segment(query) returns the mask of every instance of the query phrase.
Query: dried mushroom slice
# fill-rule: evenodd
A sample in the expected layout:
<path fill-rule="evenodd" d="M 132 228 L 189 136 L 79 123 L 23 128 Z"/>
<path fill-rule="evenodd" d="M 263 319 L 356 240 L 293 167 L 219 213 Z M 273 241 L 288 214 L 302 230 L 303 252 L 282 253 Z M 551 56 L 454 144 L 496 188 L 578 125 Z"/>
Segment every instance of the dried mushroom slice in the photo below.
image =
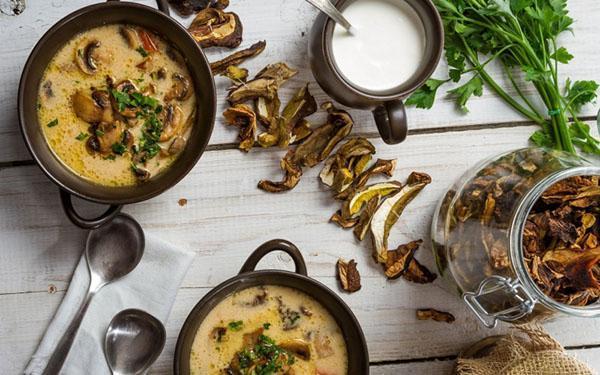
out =
<path fill-rule="evenodd" d="M 392 176 L 396 166 L 396 160 L 388 160 L 378 159 L 373 165 L 363 172 L 362 172 L 356 177 L 351 185 L 343 191 L 335 195 L 335 199 L 344 200 L 351 196 L 358 190 L 364 187 L 372 176 L 379 174 L 383 174 L 389 177 Z"/>
<path fill-rule="evenodd" d="M 347 205 L 344 205 L 344 212 L 348 217 L 352 217 L 360 213 L 366 203 L 374 197 L 378 197 L 382 199 L 398 192 L 404 187 L 399 181 L 392 181 L 390 182 L 378 183 L 365 187 L 354 194 L 348 201 Z"/>
<path fill-rule="evenodd" d="M 196 16 L 190 25 L 188 31 L 191 35 L 198 43 L 202 48 L 206 48 L 215 46 L 231 48 L 236 48 L 242 43 L 242 37 L 243 27 L 238 15 L 232 12 L 225 12 L 220 9 L 208 7 L 198 12 Z"/>
<path fill-rule="evenodd" d="M 326 161 L 324 166 L 320 174 L 320 178 L 323 183 L 331 187 L 334 191 L 338 193 L 348 188 L 356 176 L 360 174 L 370 159 L 370 155 L 375 152 L 375 147 L 366 139 L 361 137 L 351 139 L 339 147 L 338 151 Z M 351 176 L 351 180 L 348 183 L 340 184 L 339 181 L 347 176 Z"/>
<path fill-rule="evenodd" d="M 339 142 L 349 134 L 353 126 L 353 121 L 349 114 L 342 110 L 337 110 L 332 106 L 328 106 L 329 113 L 327 123 L 316 129 L 293 150 L 289 151 L 281 162 L 281 166 L 285 173 L 284 180 L 280 182 L 260 181 L 258 187 L 269 192 L 279 192 L 291 189 L 296 186 L 302 174 L 302 168 L 307 167 L 311 168 L 328 157 L 331 152 Z"/>
<path fill-rule="evenodd" d="M 285 148 L 291 143 L 292 133 L 297 123 L 304 118 L 316 112 L 317 108 L 317 104 L 313 96 L 309 93 L 308 84 L 299 89 L 284 108 L 281 114 L 282 121 L 279 122 L 279 135 L 278 144 L 280 148 Z"/>
<path fill-rule="evenodd" d="M 270 64 L 261 70 L 256 76 L 256 78 L 260 78 L 271 79 L 275 80 L 278 87 L 298 73 L 298 70 L 289 67 L 286 63 L 282 62 L 277 62 L 279 63 Z"/>
<path fill-rule="evenodd" d="M 225 110 L 223 114 L 228 125 L 236 126 L 239 130 L 239 137 L 240 141 L 239 148 L 247 153 L 254 145 L 257 126 L 256 116 L 251 107 L 245 104 L 238 104 Z"/>
<path fill-rule="evenodd" d="M 247 69 L 238 67 L 239 66 L 232 65 L 227 67 L 225 71 L 220 75 L 222 75 L 228 78 L 232 81 L 237 84 L 248 81 L 247 80 L 247 78 L 249 73 Z"/>
<path fill-rule="evenodd" d="M 342 289 L 350 293 L 356 292 L 361 289 L 360 275 L 357 269 L 357 264 L 353 259 L 348 262 L 341 259 L 339 259 L 337 263 L 337 273 Z"/>
<path fill-rule="evenodd" d="M 402 275 L 403 278 L 407 280 L 415 283 L 424 284 L 433 282 L 437 278 L 436 274 L 431 272 L 428 268 L 419 263 L 414 257 L 410 262 L 407 269 Z"/>
<path fill-rule="evenodd" d="M 379 207 L 373 216 L 370 227 L 372 236 L 374 255 L 375 259 L 380 263 L 385 263 L 387 259 L 388 238 L 392 227 L 397 221 L 407 205 L 412 201 L 425 186 L 431 182 L 431 178 L 427 174 L 414 172 L 408 178 L 407 183 L 399 192 L 384 201 Z"/>
<path fill-rule="evenodd" d="M 452 323 L 455 321 L 455 317 L 451 313 L 437 310 L 430 308 L 426 309 L 418 309 L 416 312 L 416 316 L 418 320 L 432 320 L 440 322 Z"/>
<path fill-rule="evenodd" d="M 384 263 L 385 275 L 390 279 L 395 279 L 401 276 L 405 273 L 413 259 L 415 253 L 419 248 L 423 241 L 419 240 L 413 241 L 407 244 L 400 245 L 396 250 L 387 251 L 387 257 L 385 265 Z"/>
<path fill-rule="evenodd" d="M 265 180 L 261 180 L 258 184 L 258 188 L 271 193 L 277 193 L 287 191 L 293 189 L 298 183 L 302 174 L 302 168 L 293 162 L 294 154 L 294 150 L 289 150 L 285 157 L 281 160 L 280 165 L 285 174 L 284 179 L 280 182 L 276 182 Z"/>
<path fill-rule="evenodd" d="M 354 228 L 353 232 L 357 240 L 362 241 L 366 236 L 369 231 L 372 218 L 380 203 L 382 199 L 380 196 L 376 196 L 370 199 L 361 213 L 357 224 Z"/>
<path fill-rule="evenodd" d="M 331 216 L 330 221 L 331 222 L 335 223 L 341 227 L 345 229 L 349 229 L 355 227 L 358 223 L 359 225 L 359 218 L 345 218 L 341 213 L 341 211 L 338 211 Z"/>
<path fill-rule="evenodd" d="M 263 97 L 269 100 L 273 100 L 277 94 L 278 86 L 275 80 L 266 78 L 256 78 L 252 80 L 234 87 L 230 91 L 227 99 L 231 105 L 241 103 L 261 97 Z"/>
<path fill-rule="evenodd" d="M 217 75 L 226 73 L 228 68 L 232 66 L 237 66 L 239 65 L 248 59 L 256 56 L 263 52 L 266 46 L 266 41 L 260 41 L 247 48 L 236 52 L 222 59 L 215 62 L 210 63 L 211 69 L 214 75 Z"/>
<path fill-rule="evenodd" d="M 598 220 L 600 201 L 598 176 L 574 176 L 555 183 L 544 192 L 530 213 L 524 227 L 523 242 L 525 262 L 533 279 L 541 290 L 556 301 L 575 306 L 584 306 L 597 302 L 600 297 L 600 249 L 597 244 L 600 231 Z"/>

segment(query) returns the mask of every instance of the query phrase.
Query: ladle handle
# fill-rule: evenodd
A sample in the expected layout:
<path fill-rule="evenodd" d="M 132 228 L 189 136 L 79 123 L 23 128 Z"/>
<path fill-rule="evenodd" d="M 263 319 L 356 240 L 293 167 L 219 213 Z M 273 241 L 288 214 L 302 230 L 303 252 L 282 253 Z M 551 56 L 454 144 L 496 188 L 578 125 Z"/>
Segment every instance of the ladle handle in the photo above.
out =
<path fill-rule="evenodd" d="M 167 0 L 156 0 L 158 7 L 158 9 L 167 15 L 171 15 L 170 14 L 169 8 Z M 107 0 L 108 2 L 113 1 L 120 1 L 118 0 Z"/>
<path fill-rule="evenodd" d="M 280 239 L 275 239 L 265 243 L 257 248 L 248 258 L 242 267 L 239 273 L 240 274 L 254 271 L 259 261 L 268 254 L 274 251 L 282 251 L 288 254 L 292 259 L 295 265 L 295 272 L 302 275 L 307 276 L 307 268 L 303 257 L 299 249 L 292 243 L 286 240 Z"/>
<path fill-rule="evenodd" d="M 59 374 L 64 363 L 68 355 L 84 316 L 88 308 L 92 298 L 97 290 L 90 288 L 78 310 L 75 314 L 66 330 L 56 346 L 42 374 L 43 375 L 54 375 Z"/>
<path fill-rule="evenodd" d="M 404 141 L 408 133 L 408 123 L 404 104 L 401 99 L 384 103 L 373 110 L 373 115 L 380 135 L 384 142 L 391 145 L 400 143 Z"/>
<path fill-rule="evenodd" d="M 106 211 L 97 218 L 89 219 L 83 217 L 78 214 L 75 209 L 72 202 L 72 195 L 68 192 L 60 188 L 60 196 L 62 205 L 65 213 L 72 223 L 81 228 L 86 229 L 95 229 L 112 220 L 121 210 L 123 206 L 121 205 L 110 205 Z"/>

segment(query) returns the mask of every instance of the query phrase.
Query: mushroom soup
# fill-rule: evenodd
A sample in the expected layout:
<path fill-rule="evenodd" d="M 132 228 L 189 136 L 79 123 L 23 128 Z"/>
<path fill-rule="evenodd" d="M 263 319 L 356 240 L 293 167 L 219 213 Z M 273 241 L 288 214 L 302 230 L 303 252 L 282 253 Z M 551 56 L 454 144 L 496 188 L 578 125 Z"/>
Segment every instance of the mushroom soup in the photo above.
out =
<path fill-rule="evenodd" d="M 48 145 L 59 160 L 79 176 L 98 184 L 108 186 L 129 186 L 152 178 L 168 168 L 185 148 L 196 113 L 196 101 L 190 74 L 181 55 L 164 39 L 138 26 L 112 24 L 86 31 L 74 37 L 59 50 L 46 68 L 38 92 L 38 119 Z"/>
<path fill-rule="evenodd" d="M 342 332 L 331 314 L 321 305 L 303 292 L 287 287 L 270 285 L 249 288 L 233 294 L 221 301 L 206 317 L 198 329 L 192 347 L 190 359 L 190 367 L 192 375 L 233 374 L 245 375 L 264 374 L 325 375 L 346 375 L 348 366 L 346 345 Z"/>

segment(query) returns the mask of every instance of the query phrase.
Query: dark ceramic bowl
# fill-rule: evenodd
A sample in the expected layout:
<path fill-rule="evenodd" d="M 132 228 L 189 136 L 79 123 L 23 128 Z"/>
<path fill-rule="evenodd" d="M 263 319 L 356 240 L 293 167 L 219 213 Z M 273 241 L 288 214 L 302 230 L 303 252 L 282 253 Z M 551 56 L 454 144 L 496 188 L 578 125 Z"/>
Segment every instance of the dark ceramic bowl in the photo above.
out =
<path fill-rule="evenodd" d="M 73 223 L 84 228 L 95 228 L 112 219 L 119 211 L 123 204 L 143 201 L 158 195 L 176 184 L 193 168 L 205 149 L 212 132 L 216 110 L 216 99 L 214 82 L 208 61 L 196 42 L 180 24 L 169 16 L 166 0 L 158 0 L 160 11 L 144 5 L 128 2 L 110 1 L 85 7 L 68 15 L 58 22 L 44 35 L 33 49 L 25 65 L 21 78 L 18 96 L 18 111 L 21 130 L 28 148 L 34 159 L 47 176 L 60 187 L 62 203 L 66 213 Z M 95 184 L 78 176 L 62 163 L 52 152 L 45 139 L 37 117 L 37 97 L 39 85 L 48 64 L 58 50 L 75 35 L 89 29 L 103 25 L 117 23 L 125 23 L 139 25 L 158 34 L 178 49 L 187 63 L 197 96 L 196 120 L 186 147 L 176 162 L 160 175 L 143 184 L 125 187 L 108 187 Z M 94 202 L 111 205 L 109 209 L 98 218 L 86 219 L 75 212 L 71 200 L 72 195 Z"/>
<path fill-rule="evenodd" d="M 238 275 L 220 284 L 201 299 L 188 316 L 179 334 L 174 357 L 174 374 L 179 375 L 190 375 L 190 357 L 192 345 L 198 329 L 205 318 L 218 304 L 233 293 L 252 287 L 264 285 L 276 285 L 288 287 L 304 292 L 327 309 L 334 318 L 342 331 L 346 343 L 348 355 L 348 374 L 355 375 L 369 374 L 369 361 L 367 345 L 361 328 L 356 318 L 350 309 L 339 296 L 321 283 L 307 276 L 307 271 L 304 259 L 296 246 L 286 240 L 276 239 L 265 243 L 255 250 L 248 258 L 242 267 Z M 283 251 L 290 255 L 295 264 L 295 272 L 279 270 L 255 270 L 256 265 L 264 256 L 273 251 Z"/>

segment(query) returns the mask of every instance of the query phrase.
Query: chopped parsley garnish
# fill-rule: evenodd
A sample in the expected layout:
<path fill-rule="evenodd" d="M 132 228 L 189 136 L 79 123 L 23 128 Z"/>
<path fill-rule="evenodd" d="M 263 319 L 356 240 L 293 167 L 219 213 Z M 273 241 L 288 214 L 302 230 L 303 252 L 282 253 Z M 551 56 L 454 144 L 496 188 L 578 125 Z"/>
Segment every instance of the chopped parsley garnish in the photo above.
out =
<path fill-rule="evenodd" d="M 269 329 L 271 325 L 272 324 L 267 322 L 263 324 L 263 328 L 266 330 L 270 330 Z"/>
<path fill-rule="evenodd" d="M 121 155 L 126 152 L 127 148 L 126 147 L 123 143 L 114 143 L 111 148 L 112 148 L 113 153 L 118 154 L 116 155 Z"/>
<path fill-rule="evenodd" d="M 86 139 L 89 135 L 89 134 L 82 132 L 74 138 L 77 140 L 82 141 Z"/>
<path fill-rule="evenodd" d="M 52 127 L 57 126 L 59 122 L 58 119 L 54 118 L 56 119 L 54 119 L 47 124 L 47 127 Z"/>
<path fill-rule="evenodd" d="M 141 46 L 137 48 L 136 51 L 142 55 L 142 57 L 146 57 L 148 56 L 148 52 Z"/>
<path fill-rule="evenodd" d="M 253 347 L 247 348 L 237 353 L 237 357 L 240 369 L 248 369 L 253 368 L 254 374 L 269 375 L 277 373 L 286 366 L 292 365 L 295 361 L 295 357 L 284 349 L 278 346 L 272 338 L 261 334 Z"/>
<path fill-rule="evenodd" d="M 115 160 L 116 158 L 117 157 L 113 154 L 111 154 L 109 155 L 105 157 L 104 156 L 104 160 Z"/>
<path fill-rule="evenodd" d="M 228 328 L 232 331 L 238 331 L 242 329 L 243 325 L 243 321 L 239 320 L 240 321 L 233 321 L 228 324 Z"/>
<path fill-rule="evenodd" d="M 95 131 L 95 135 L 98 136 L 102 136 L 106 133 L 105 132 L 99 129 L 96 129 Z"/>

